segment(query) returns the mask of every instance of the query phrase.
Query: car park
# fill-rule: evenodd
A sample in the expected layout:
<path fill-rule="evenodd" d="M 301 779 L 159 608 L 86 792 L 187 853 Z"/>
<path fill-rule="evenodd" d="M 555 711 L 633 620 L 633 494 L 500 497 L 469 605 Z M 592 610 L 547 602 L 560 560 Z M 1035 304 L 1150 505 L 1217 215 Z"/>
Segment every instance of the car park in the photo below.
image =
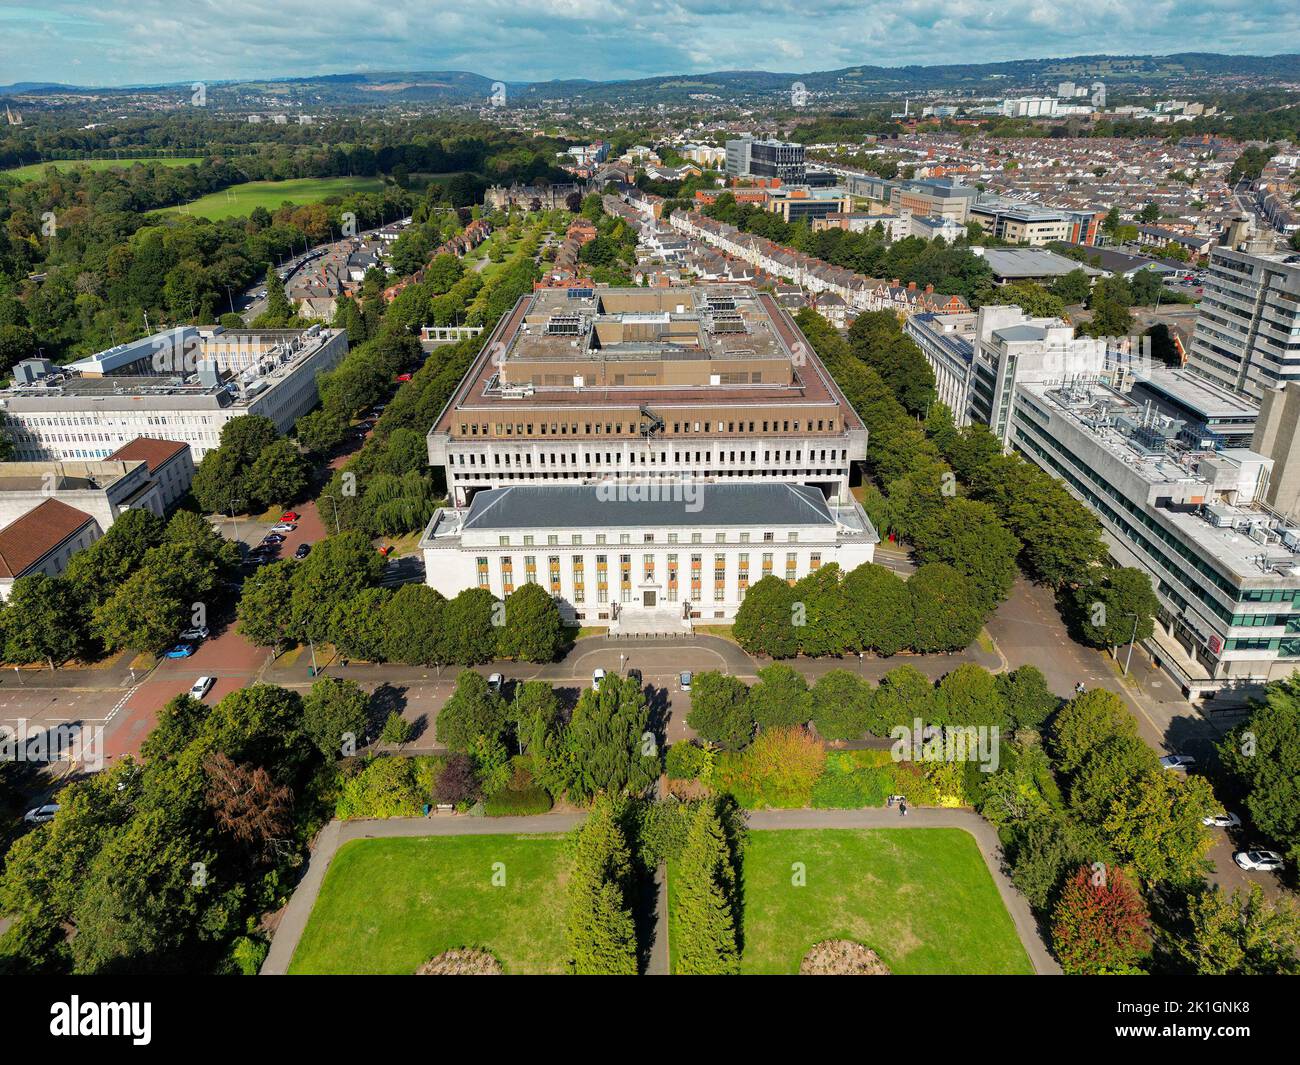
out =
<path fill-rule="evenodd" d="M 215 677 L 209 676 L 199 676 L 189 690 L 189 695 L 196 699 L 202 700 L 215 683 Z"/>
<path fill-rule="evenodd" d="M 1242 823 L 1240 816 L 1233 812 L 1224 811 L 1202 818 L 1202 825 L 1226 829 L 1239 828 Z"/>
<path fill-rule="evenodd" d="M 52 821 L 60 808 L 59 804 L 50 803 L 42 805 L 27 811 L 22 818 L 25 824 L 42 824 Z"/>
<path fill-rule="evenodd" d="M 195 649 L 192 643 L 182 642 L 172 647 L 165 653 L 165 657 L 172 659 L 181 659 L 190 657 L 194 652 Z"/>
<path fill-rule="evenodd" d="M 1233 860 L 1240 868 L 1250 871 L 1280 871 L 1283 866 L 1283 858 L 1278 852 L 1262 849 L 1251 849 L 1237 852 L 1233 854 Z"/>

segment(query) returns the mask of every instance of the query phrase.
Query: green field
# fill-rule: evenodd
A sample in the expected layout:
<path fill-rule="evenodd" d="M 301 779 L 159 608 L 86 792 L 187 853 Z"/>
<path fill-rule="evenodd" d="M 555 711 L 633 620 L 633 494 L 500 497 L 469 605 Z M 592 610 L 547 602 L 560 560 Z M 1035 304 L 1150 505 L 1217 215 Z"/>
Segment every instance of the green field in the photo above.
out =
<path fill-rule="evenodd" d="M 280 181 L 257 181 L 238 184 L 208 195 L 174 209 L 180 212 L 215 220 L 245 216 L 260 206 L 272 212 L 288 201 L 296 205 L 312 204 L 335 196 L 345 196 L 352 193 L 376 193 L 382 191 L 384 184 L 381 179 L 361 177 L 340 177 L 336 178 L 309 178 Z"/>
<path fill-rule="evenodd" d="M 1030 974 L 1033 969 L 973 837 L 959 829 L 832 830 L 751 831 L 743 858 L 744 907 L 742 972 L 748 974 L 794 974 L 808 949 L 826 939 L 852 939 L 874 949 L 895 974 Z M 803 863 L 806 885 L 794 886 L 794 863 Z M 673 896 L 670 868 L 670 911 Z"/>
<path fill-rule="evenodd" d="M 61 171 L 83 168 L 97 171 L 102 170 L 128 168 L 138 163 L 142 164 L 155 163 L 167 167 L 176 167 L 200 164 L 203 160 L 198 157 L 163 157 L 147 159 L 97 160 L 63 160 L 49 161 L 0 171 L 0 176 L 15 177 L 22 181 L 34 180 L 42 176 L 46 168 L 52 166 Z"/>
<path fill-rule="evenodd" d="M 508 973 L 562 973 L 566 950 L 564 920 L 568 855 L 563 837 L 494 835 L 354 840 L 341 847 L 331 863 L 318 898 L 288 971 L 294 974 L 410 974 L 431 957 L 460 945 L 492 950 Z M 493 884 L 495 862 L 503 866 L 504 886 Z"/>

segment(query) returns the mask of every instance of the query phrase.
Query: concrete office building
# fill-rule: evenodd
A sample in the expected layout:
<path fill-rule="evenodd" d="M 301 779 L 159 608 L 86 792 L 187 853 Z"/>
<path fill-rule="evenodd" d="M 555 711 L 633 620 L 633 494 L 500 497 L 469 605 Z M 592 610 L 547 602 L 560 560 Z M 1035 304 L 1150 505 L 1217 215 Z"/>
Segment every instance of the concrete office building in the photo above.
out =
<path fill-rule="evenodd" d="M 752 136 L 746 135 L 739 138 L 727 140 L 725 144 L 725 159 L 724 168 L 727 175 L 733 177 L 747 176 L 750 172 L 751 149 L 754 142 Z"/>
<path fill-rule="evenodd" d="M 958 426 L 976 422 L 986 425 L 1007 447 L 1017 384 L 1071 378 L 1114 379 L 1122 374 L 1119 354 L 1110 352 L 1105 341 L 1075 336 L 1072 326 L 1058 318 L 1033 318 L 1014 305 L 986 305 L 977 312 L 949 315 L 917 315 L 906 321 L 904 329 L 918 345 L 935 373 L 939 398 L 950 407 Z"/>
<path fill-rule="evenodd" d="M 144 461 L 98 460 L 72 460 L 68 461 L 0 462 L 0 525 L 8 525 L 50 499 L 55 499 L 93 518 L 102 532 L 107 531 L 122 514 L 131 509 L 145 509 L 161 517 L 166 512 L 158 484 L 150 475 L 148 466 Z"/>
<path fill-rule="evenodd" d="M 24 460 L 104 458 L 137 438 L 162 439 L 188 445 L 195 461 L 219 443 L 221 429 L 229 420 L 249 413 L 267 416 L 282 434 L 318 402 L 316 376 L 337 366 L 349 348 L 345 331 L 312 326 L 306 330 L 231 330 L 184 327 L 112 349 L 61 368 L 38 358 L 21 362 L 14 368 L 14 382 L 0 393 L 5 432 L 13 444 L 15 457 Z"/>
<path fill-rule="evenodd" d="M 1243 447 L 1200 452 L 1180 440 L 1182 423 L 1101 384 L 1018 384 L 1011 441 L 1020 452 L 1058 478 L 1099 517 L 1112 556 L 1118 564 L 1137 567 L 1151 576 L 1161 607 L 1155 634 L 1147 648 L 1190 698 L 1231 690 L 1243 693 L 1290 675 L 1300 662 L 1300 532 L 1262 504 L 1274 462 Z"/>
<path fill-rule="evenodd" d="M 1034 204 L 991 197 L 983 197 L 970 206 L 969 219 L 979 223 L 986 234 L 1009 243 L 1041 246 L 1056 241 L 1068 241 L 1076 225 L 1075 220 L 1064 212 Z"/>
<path fill-rule="evenodd" d="M 1239 248 L 1226 246 L 1212 249 L 1205 270 L 1204 292 L 1188 354 L 1188 368 L 1228 388 L 1261 399 L 1267 391 L 1300 379 L 1300 255 L 1269 252 L 1267 242 L 1247 239 Z"/>
<path fill-rule="evenodd" d="M 749 583 L 770 571 L 793 580 L 832 560 L 849 568 L 871 558 L 876 533 L 849 491 L 851 464 L 866 457 L 867 431 L 793 322 L 772 296 L 740 285 L 714 285 L 662 290 L 616 289 L 576 292 L 541 290 L 522 299 L 501 322 L 429 434 L 430 462 L 444 467 L 452 507 L 434 516 L 422 540 L 428 583 L 447 594 L 478 585 L 502 596 L 530 578 L 551 589 L 569 618 L 617 625 L 621 631 L 674 631 L 695 618 L 732 617 Z M 706 564 L 715 572 L 709 593 L 702 592 Z"/>
<path fill-rule="evenodd" d="M 1273 474 L 1264 497 L 1267 504 L 1286 518 L 1300 523 L 1300 382 L 1294 381 L 1264 392 L 1250 447 L 1274 460 Z"/>
<path fill-rule="evenodd" d="M 444 467 L 450 498 L 456 506 L 468 506 L 475 491 L 518 484 L 594 484 L 613 479 L 649 477 L 661 481 L 775 481 L 818 486 L 829 499 L 848 501 L 851 464 L 866 457 L 867 431 L 793 322 L 772 296 L 738 284 L 665 289 L 540 290 L 525 297 L 499 322 L 483 351 L 429 433 L 430 464 Z"/>
<path fill-rule="evenodd" d="M 750 143 L 748 176 L 779 179 L 783 184 L 804 184 L 806 175 L 805 149 L 802 144 L 772 140 L 756 140 Z"/>

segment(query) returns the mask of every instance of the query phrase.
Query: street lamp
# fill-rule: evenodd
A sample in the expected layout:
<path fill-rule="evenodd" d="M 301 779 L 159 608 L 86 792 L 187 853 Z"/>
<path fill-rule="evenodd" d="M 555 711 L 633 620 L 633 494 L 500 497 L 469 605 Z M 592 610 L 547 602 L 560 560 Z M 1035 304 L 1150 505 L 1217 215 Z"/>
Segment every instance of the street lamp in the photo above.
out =
<path fill-rule="evenodd" d="M 1122 675 L 1128 676 L 1134 644 L 1139 621 L 1139 617 L 1134 611 L 1131 615 L 1134 619 L 1134 624 L 1124 665 Z M 1130 616 L 1127 612 L 1122 616 Z"/>
<path fill-rule="evenodd" d="M 336 534 L 340 534 L 340 524 L 337 509 L 337 499 L 331 495 L 323 498 L 328 498 L 331 502 L 335 519 L 336 529 Z"/>
<path fill-rule="evenodd" d="M 235 504 L 238 503 L 242 504 L 245 500 L 232 497 L 228 499 L 229 514 L 234 530 L 234 536 L 235 540 L 239 540 L 239 528 L 237 520 L 235 517 Z"/>

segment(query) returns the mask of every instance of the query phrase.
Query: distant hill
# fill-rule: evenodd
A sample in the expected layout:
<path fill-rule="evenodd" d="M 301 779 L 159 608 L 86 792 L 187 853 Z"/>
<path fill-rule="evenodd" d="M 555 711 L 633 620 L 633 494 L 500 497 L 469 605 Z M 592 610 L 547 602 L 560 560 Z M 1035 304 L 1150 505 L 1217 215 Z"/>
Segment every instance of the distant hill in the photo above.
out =
<path fill-rule="evenodd" d="M 1111 92 L 1139 89 L 1214 87 L 1217 79 L 1237 77 L 1270 82 L 1300 81 L 1300 55 L 1251 56 L 1210 53 L 1181 53 L 1167 56 L 1128 56 L 1098 55 L 974 64 L 888 66 L 858 65 L 835 70 L 806 72 L 732 71 L 680 74 L 638 79 L 600 81 L 577 79 L 505 83 L 508 100 L 541 102 L 558 100 L 634 104 L 685 101 L 699 96 L 760 97 L 786 92 L 794 81 L 802 82 L 810 93 L 860 98 L 912 91 L 987 91 L 1045 88 L 1065 79 L 1083 83 L 1104 80 Z M 281 97 L 287 107 L 313 104 L 351 106 L 472 102 L 487 99 L 498 79 L 467 71 L 395 71 L 210 82 L 210 93 L 229 102 L 259 102 L 263 107 Z M 28 82 L 0 87 L 0 97 L 18 95 L 31 97 L 73 91 L 110 95 L 154 91 L 137 88 L 100 89 Z M 155 90 L 177 92 L 177 86 L 161 86 Z"/>

